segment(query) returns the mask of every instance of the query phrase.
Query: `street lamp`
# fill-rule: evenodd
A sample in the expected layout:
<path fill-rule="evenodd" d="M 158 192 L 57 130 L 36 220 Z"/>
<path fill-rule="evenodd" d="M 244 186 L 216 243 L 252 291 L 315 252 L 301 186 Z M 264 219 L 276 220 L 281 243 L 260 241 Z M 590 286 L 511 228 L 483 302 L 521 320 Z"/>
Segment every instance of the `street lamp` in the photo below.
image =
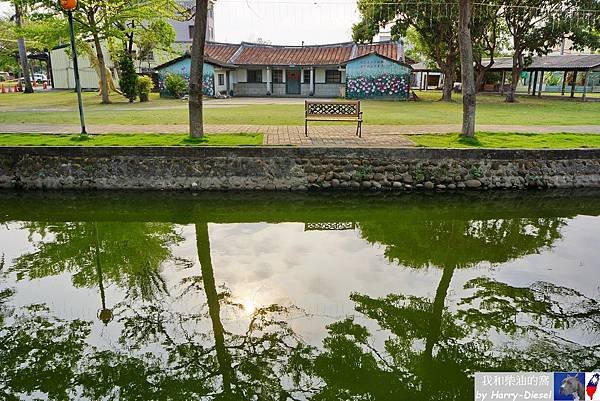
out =
<path fill-rule="evenodd" d="M 73 16 L 72 12 L 77 6 L 77 0 L 60 0 L 60 4 L 63 9 L 67 11 L 70 32 L 71 46 L 73 60 L 74 72 L 78 102 L 81 130 L 81 135 L 87 135 L 85 123 L 81 90 L 81 86 L 79 74 L 78 63 L 74 31 Z"/>

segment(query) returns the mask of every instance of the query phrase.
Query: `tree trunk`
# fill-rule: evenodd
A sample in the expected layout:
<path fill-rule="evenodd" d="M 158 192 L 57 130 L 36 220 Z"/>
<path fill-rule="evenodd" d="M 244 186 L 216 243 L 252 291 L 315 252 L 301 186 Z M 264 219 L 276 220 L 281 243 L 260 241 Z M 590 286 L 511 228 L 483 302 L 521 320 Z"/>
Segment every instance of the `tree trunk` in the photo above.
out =
<path fill-rule="evenodd" d="M 475 74 L 475 83 L 476 91 L 481 91 L 484 84 L 484 80 L 486 71 L 486 68 L 480 66 L 476 69 Z"/>
<path fill-rule="evenodd" d="M 100 81 L 100 89 L 102 97 L 102 104 L 110 104 L 108 79 L 106 69 L 106 65 L 99 35 L 95 29 L 96 26 L 95 15 L 93 11 L 88 11 L 87 17 L 89 24 L 93 31 L 92 35 L 95 48 L 96 48 L 96 56 L 98 60 L 99 75 Z"/>
<path fill-rule="evenodd" d="M 511 83 L 509 87 L 509 89 L 506 94 L 506 102 L 511 103 L 513 103 L 517 101 L 516 94 L 517 87 L 521 72 L 521 69 L 518 67 L 514 67 L 513 65 L 513 69 L 511 75 Z"/>
<path fill-rule="evenodd" d="M 433 356 L 433 346 L 438 343 L 440 337 L 444 307 L 445 305 L 445 301 L 452 278 L 455 270 L 455 266 L 451 266 L 449 267 L 444 267 L 442 277 L 438 285 L 434 301 L 432 306 L 432 310 L 429 324 L 429 334 L 426 339 L 425 350 L 424 354 L 427 359 L 431 360 Z"/>
<path fill-rule="evenodd" d="M 231 361 L 231 357 L 225 345 L 224 330 L 220 317 L 220 304 L 215 282 L 210 252 L 210 243 L 207 223 L 196 223 L 195 227 L 198 257 L 201 267 L 202 278 L 204 289 L 206 294 L 210 317 L 212 325 L 218 364 L 223 382 L 223 391 L 225 395 L 231 395 L 231 386 L 233 375 L 233 370 Z"/>
<path fill-rule="evenodd" d="M 459 0 L 460 13 L 459 18 L 460 23 L 459 38 L 459 45 L 461 57 L 461 71 L 462 83 L 463 105 L 463 122 L 461 134 L 466 137 L 474 137 L 475 131 L 476 93 L 473 59 L 473 51 L 470 27 L 472 0 Z"/>
<path fill-rule="evenodd" d="M 19 53 L 19 60 L 22 73 L 24 81 L 24 93 L 33 93 L 33 89 L 31 80 L 29 64 L 28 62 L 25 41 L 23 37 L 19 37 L 17 40 Z M 15 22 L 17 27 L 20 28 L 22 27 L 22 15 L 21 6 L 15 3 Z"/>
<path fill-rule="evenodd" d="M 93 34 L 94 44 L 96 49 L 96 53 L 98 60 L 98 65 L 100 72 L 100 86 L 102 97 L 102 104 L 110 104 L 108 79 L 106 65 L 103 52 L 101 47 L 101 43 L 98 35 L 95 33 Z"/>
<path fill-rule="evenodd" d="M 191 66 L 189 88 L 189 114 L 190 136 L 194 138 L 200 138 L 204 135 L 202 102 L 203 90 L 202 84 L 203 80 L 203 73 L 204 51 L 206 35 L 206 27 L 208 4 L 208 0 L 196 0 L 196 8 L 192 47 L 191 54 Z"/>
<path fill-rule="evenodd" d="M 444 76 L 444 83 L 442 91 L 442 96 L 441 101 L 452 102 L 452 93 L 454 85 L 455 77 L 455 71 L 454 67 L 446 67 L 441 69 Z"/>
<path fill-rule="evenodd" d="M 521 61 L 521 56 L 519 52 L 515 52 L 513 56 L 513 65 L 511 75 L 511 83 L 508 91 L 506 94 L 506 102 L 512 103 L 516 102 L 516 92 L 520 77 L 523 68 L 523 64 Z M 532 86 L 535 88 L 535 81 Z"/>

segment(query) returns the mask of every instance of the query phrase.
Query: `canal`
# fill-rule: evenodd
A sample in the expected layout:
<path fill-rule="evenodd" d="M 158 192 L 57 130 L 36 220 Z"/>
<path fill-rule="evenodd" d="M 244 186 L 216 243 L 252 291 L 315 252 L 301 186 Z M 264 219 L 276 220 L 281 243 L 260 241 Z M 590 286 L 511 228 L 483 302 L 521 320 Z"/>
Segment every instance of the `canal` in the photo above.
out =
<path fill-rule="evenodd" d="M 473 400 L 473 374 L 480 371 L 591 371 L 600 365 L 600 191 L 543 191 L 436 194 L 281 194 L 85 192 L 4 192 L 0 195 L 0 399 L 169 400 Z"/>

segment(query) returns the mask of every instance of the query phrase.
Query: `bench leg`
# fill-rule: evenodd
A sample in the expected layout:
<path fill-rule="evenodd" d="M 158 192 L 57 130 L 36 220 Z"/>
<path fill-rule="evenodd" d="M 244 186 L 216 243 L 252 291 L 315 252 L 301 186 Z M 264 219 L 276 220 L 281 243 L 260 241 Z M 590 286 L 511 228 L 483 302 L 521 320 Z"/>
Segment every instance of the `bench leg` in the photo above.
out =
<path fill-rule="evenodd" d="M 305 120 L 305 137 L 308 137 L 307 128 L 307 120 Z"/>
<path fill-rule="evenodd" d="M 357 125 L 357 129 L 356 134 L 359 138 L 362 138 L 362 122 L 359 121 Z"/>

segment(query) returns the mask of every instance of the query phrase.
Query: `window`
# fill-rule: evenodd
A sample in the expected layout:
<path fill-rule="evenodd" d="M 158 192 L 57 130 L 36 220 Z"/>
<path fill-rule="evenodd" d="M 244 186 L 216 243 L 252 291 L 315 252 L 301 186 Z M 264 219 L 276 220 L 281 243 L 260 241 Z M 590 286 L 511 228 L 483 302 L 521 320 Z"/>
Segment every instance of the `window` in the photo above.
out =
<path fill-rule="evenodd" d="M 262 70 L 248 70 L 247 73 L 247 82 L 250 83 L 262 83 Z"/>
<path fill-rule="evenodd" d="M 189 38 L 191 39 L 193 38 L 194 30 L 194 25 L 189 25 L 188 29 L 189 31 Z"/>
<path fill-rule="evenodd" d="M 283 70 L 279 69 L 275 70 L 272 70 L 272 82 L 275 83 L 283 83 Z"/>
<path fill-rule="evenodd" d="M 326 70 L 325 73 L 325 82 L 328 83 L 341 83 L 341 71 L 337 70 Z"/>
<path fill-rule="evenodd" d="M 304 70 L 303 72 L 304 78 L 304 82 L 305 84 L 309 84 L 310 83 L 310 79 L 311 71 L 309 70 Z"/>
<path fill-rule="evenodd" d="M 154 61 L 154 54 L 152 50 L 149 50 L 146 54 L 142 53 L 141 59 L 144 61 L 150 62 Z"/>
<path fill-rule="evenodd" d="M 218 74 L 218 85 L 221 86 L 225 85 L 225 74 L 220 74 L 222 73 Z"/>

